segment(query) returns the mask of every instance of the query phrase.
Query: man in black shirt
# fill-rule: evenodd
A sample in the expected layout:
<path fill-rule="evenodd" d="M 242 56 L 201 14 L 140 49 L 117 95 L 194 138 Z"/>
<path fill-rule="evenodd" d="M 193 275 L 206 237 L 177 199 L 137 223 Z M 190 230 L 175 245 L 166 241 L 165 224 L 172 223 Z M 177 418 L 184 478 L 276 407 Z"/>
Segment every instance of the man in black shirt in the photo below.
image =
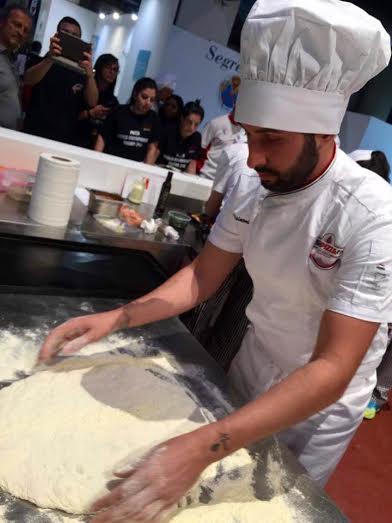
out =
<path fill-rule="evenodd" d="M 53 63 L 52 58 L 61 55 L 62 50 L 57 34 L 52 38 L 48 55 L 37 64 L 25 72 L 25 84 L 33 86 L 30 108 L 27 113 L 25 124 L 25 130 L 31 134 L 71 144 L 77 143 L 77 134 L 78 116 L 84 98 L 89 107 L 94 107 L 98 100 L 98 92 L 93 72 L 91 53 L 85 53 L 85 60 L 78 64 L 85 70 L 86 75 L 80 74 Z M 77 21 L 69 17 L 65 17 L 58 24 L 57 31 L 66 32 L 81 39 L 81 27 Z"/>

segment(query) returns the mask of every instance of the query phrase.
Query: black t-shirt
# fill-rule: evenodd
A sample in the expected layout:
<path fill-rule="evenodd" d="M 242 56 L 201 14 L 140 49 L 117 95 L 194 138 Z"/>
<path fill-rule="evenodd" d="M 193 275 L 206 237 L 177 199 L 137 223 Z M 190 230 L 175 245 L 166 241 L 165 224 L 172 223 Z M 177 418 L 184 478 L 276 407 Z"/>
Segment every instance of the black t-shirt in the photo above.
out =
<path fill-rule="evenodd" d="M 157 163 L 167 166 L 171 166 L 184 172 L 192 160 L 197 160 L 200 158 L 202 149 L 201 146 L 201 134 L 198 132 L 193 133 L 192 135 L 184 139 L 181 136 L 178 127 L 169 127 L 165 129 L 165 133 L 160 146 L 161 153 Z"/>
<path fill-rule="evenodd" d="M 101 132 L 106 118 L 104 119 L 94 119 L 80 120 L 78 124 L 78 141 L 77 145 L 87 148 L 93 148 L 95 144 L 97 136 Z M 101 105 L 105 107 L 113 109 L 119 105 L 118 99 L 116 97 L 111 91 L 100 91 L 97 105 Z M 85 101 L 81 111 L 90 109 Z"/>
<path fill-rule="evenodd" d="M 78 115 L 83 105 L 83 94 L 86 81 L 86 77 L 82 75 L 54 63 L 48 72 L 41 81 L 32 88 L 32 94 L 30 106 L 26 116 L 25 125 L 25 130 L 31 134 L 67 143 L 74 144 L 77 142 L 77 135 Z"/>
<path fill-rule="evenodd" d="M 104 152 L 110 154 L 129 159 L 142 162 L 145 158 L 149 143 L 160 142 L 161 134 L 161 129 L 159 119 L 157 115 L 153 110 L 144 115 L 135 114 L 131 109 L 129 105 L 120 105 L 108 116 L 101 131 L 102 136 L 105 142 L 105 148 Z"/>

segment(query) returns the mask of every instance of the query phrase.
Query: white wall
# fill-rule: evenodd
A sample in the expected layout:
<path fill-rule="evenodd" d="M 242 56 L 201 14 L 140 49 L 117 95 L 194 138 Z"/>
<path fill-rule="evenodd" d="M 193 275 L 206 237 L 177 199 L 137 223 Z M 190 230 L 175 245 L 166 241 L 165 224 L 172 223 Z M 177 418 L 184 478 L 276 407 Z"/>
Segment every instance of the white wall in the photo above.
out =
<path fill-rule="evenodd" d="M 38 19 L 34 36 L 34 39 L 40 42 L 43 42 L 45 33 L 46 24 L 49 16 L 49 12 L 51 7 L 52 0 L 42 0 Z"/>
<path fill-rule="evenodd" d="M 150 76 L 156 78 L 160 69 L 173 23 L 179 0 L 143 0 L 138 13 L 139 19 L 135 27 L 130 50 L 126 57 L 126 69 L 124 73 L 125 82 L 123 81 L 120 87 L 119 96 L 121 102 L 125 102 L 129 97 L 131 88 L 135 81 L 133 77 L 138 55 L 140 50 L 144 50 L 151 51 L 151 55 L 146 73 L 146 76 Z"/>
<path fill-rule="evenodd" d="M 48 52 L 50 43 L 50 39 L 56 31 L 58 22 L 65 16 L 69 16 L 75 18 L 80 24 L 82 28 L 82 39 L 90 43 L 94 34 L 98 18 L 97 14 L 79 6 L 67 0 L 46 0 L 44 9 L 40 14 L 34 39 L 40 40 L 43 46 L 42 51 L 42 55 Z"/>
<path fill-rule="evenodd" d="M 181 6 L 177 20 L 177 25 L 183 29 L 193 33 L 208 40 L 213 40 L 223 45 L 227 45 L 237 12 L 238 12 L 240 1 L 231 1 L 224 5 L 216 0 L 183 0 Z"/>
<path fill-rule="evenodd" d="M 101 54 L 110 53 L 118 58 L 120 66 L 120 73 L 117 82 L 115 94 L 118 94 L 121 85 L 124 81 L 124 91 L 128 91 L 128 98 L 131 91 L 131 80 L 127 77 L 125 77 L 125 73 L 127 61 L 127 57 L 130 51 L 134 31 L 135 23 L 131 18 L 131 14 L 127 15 L 122 15 L 118 21 L 114 21 L 112 17 L 108 17 L 104 20 L 98 20 L 95 32 L 97 42 L 94 54 L 94 62 Z"/>
<path fill-rule="evenodd" d="M 220 99 L 220 86 L 223 81 L 228 80 L 234 75 L 238 75 L 239 54 L 214 42 L 203 39 L 177 27 L 173 26 L 161 66 L 159 75 L 172 74 L 176 77 L 176 93 L 182 96 L 185 102 L 199 98 L 206 112 L 205 122 L 215 117 L 228 112 L 223 106 Z"/>

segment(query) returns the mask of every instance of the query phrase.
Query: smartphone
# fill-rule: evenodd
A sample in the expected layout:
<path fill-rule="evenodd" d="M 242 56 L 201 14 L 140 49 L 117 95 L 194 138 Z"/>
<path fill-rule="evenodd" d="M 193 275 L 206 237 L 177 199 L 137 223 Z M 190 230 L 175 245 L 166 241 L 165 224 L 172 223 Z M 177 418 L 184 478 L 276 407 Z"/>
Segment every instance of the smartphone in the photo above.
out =
<path fill-rule="evenodd" d="M 65 32 L 61 31 L 57 34 L 60 41 L 60 45 L 62 48 L 62 57 L 77 63 L 86 59 L 84 53 L 85 52 L 91 53 L 91 44 L 84 41 L 79 38 Z"/>

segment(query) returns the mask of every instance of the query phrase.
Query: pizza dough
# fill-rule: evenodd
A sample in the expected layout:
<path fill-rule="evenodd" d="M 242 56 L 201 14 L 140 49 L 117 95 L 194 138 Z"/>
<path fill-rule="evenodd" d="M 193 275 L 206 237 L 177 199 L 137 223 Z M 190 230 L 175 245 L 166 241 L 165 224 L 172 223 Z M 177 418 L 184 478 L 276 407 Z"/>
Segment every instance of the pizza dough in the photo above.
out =
<path fill-rule="evenodd" d="M 28 500 L 43 508 L 57 508 L 72 513 L 86 513 L 93 502 L 107 492 L 108 483 L 113 480 L 113 471 L 134 462 L 157 444 L 173 436 L 193 430 L 207 421 L 201 410 L 185 389 L 181 388 L 169 374 L 149 360 L 117 356 L 93 356 L 80 358 L 71 358 L 47 371 L 41 372 L 0 391 L 0 488 L 19 498 Z"/>
<path fill-rule="evenodd" d="M 49 369 L 22 380 L 0 391 L 0 488 L 19 498 L 28 500 L 42 508 L 60 509 L 71 514 L 86 514 L 93 502 L 106 493 L 113 484 L 113 471 L 127 468 L 156 445 L 176 435 L 193 430 L 208 422 L 208 413 L 204 412 L 190 392 L 175 378 L 175 370 L 168 359 L 162 356 L 153 358 L 133 358 L 127 355 L 94 354 L 67 358 Z M 292 521 L 291 511 L 280 494 L 268 502 L 257 501 L 254 496 L 253 484 L 254 464 L 247 450 L 241 450 L 207 468 L 198 482 L 181 502 L 182 510 L 172 519 L 172 523 L 238 523 L 243 523 L 266 520 L 270 523 L 287 523 Z"/>
<path fill-rule="evenodd" d="M 285 502 L 282 497 L 276 497 L 269 501 L 227 502 L 201 506 L 191 508 L 180 513 L 171 519 L 170 523 L 254 523 L 258 522 L 273 523 L 293 523 L 293 517 L 291 511 Z"/>

